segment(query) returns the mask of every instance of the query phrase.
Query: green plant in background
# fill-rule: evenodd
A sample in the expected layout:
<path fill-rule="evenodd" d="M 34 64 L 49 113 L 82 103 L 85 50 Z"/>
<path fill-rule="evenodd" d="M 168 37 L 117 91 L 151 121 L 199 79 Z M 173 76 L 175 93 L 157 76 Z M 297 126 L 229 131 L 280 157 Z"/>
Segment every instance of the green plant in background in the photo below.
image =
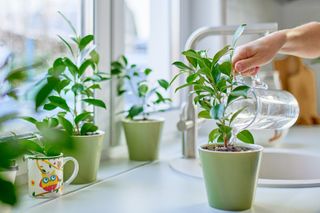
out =
<path fill-rule="evenodd" d="M 167 103 L 171 102 L 171 98 L 166 98 L 161 91 L 161 90 L 165 91 L 169 88 L 169 84 L 166 80 L 162 79 L 157 80 L 157 86 L 152 87 L 146 79 L 152 72 L 151 68 L 147 68 L 142 71 L 134 64 L 129 64 L 127 58 L 124 56 L 120 56 L 118 60 L 111 63 L 111 75 L 116 77 L 118 79 L 117 92 L 120 97 L 123 93 L 130 92 L 139 100 L 139 103 L 134 105 L 130 107 L 131 108 L 123 113 L 127 113 L 127 118 L 132 119 L 138 116 L 142 116 L 142 120 L 147 120 L 148 114 L 148 108 L 152 108 L 153 106 L 158 105 L 162 103 Z M 124 81 L 129 84 L 130 90 L 128 91 L 123 86 Z"/>
<path fill-rule="evenodd" d="M 58 112 L 51 116 L 39 121 L 31 117 L 24 117 L 24 119 L 34 124 L 40 130 L 44 128 L 62 128 L 70 135 L 81 135 L 94 134 L 98 129 L 93 120 L 93 107 L 100 107 L 106 109 L 106 105 L 103 100 L 94 98 L 94 91 L 101 89 L 100 84 L 103 81 L 108 80 L 107 74 L 98 70 L 99 55 L 95 49 L 94 40 L 94 36 L 90 35 L 80 36 L 72 24 L 63 14 L 59 12 L 74 34 L 69 41 L 61 36 L 58 36 L 65 45 L 70 54 L 70 57 L 60 57 L 55 60 L 52 66 L 48 69 L 44 84 L 36 96 L 35 100 L 36 108 L 42 107 L 46 111 L 58 110 Z M 89 106 L 93 106 L 91 110 L 85 110 L 83 106 Z M 72 96 L 72 103 L 67 102 Z M 71 47 L 75 44 L 76 48 Z"/>
<path fill-rule="evenodd" d="M 191 49 L 183 52 L 182 53 L 190 64 L 188 65 L 180 61 L 177 61 L 172 64 L 181 70 L 171 81 L 170 86 L 180 75 L 187 74 L 186 83 L 176 88 L 176 92 L 184 87 L 193 86 L 194 104 L 199 104 L 202 110 L 198 115 L 199 117 L 209 119 L 216 119 L 218 128 L 212 130 L 209 135 L 209 142 L 223 142 L 225 147 L 226 147 L 230 144 L 232 135 L 234 130 L 232 124 L 233 120 L 246 108 L 242 108 L 235 112 L 229 113 L 226 111 L 229 105 L 234 101 L 242 98 L 246 98 L 250 87 L 246 85 L 240 84 L 235 80 L 235 75 L 232 68 L 232 57 L 237 41 L 244 31 L 245 25 L 241 25 L 236 31 L 233 38 L 232 45 L 227 45 L 219 51 L 212 57 L 208 56 L 206 51 L 196 51 Z M 243 130 L 235 136 L 240 140 L 246 143 L 255 143 L 252 134 L 247 130 Z M 226 61 L 220 62 L 222 58 L 227 55 L 231 56 Z"/>
<path fill-rule="evenodd" d="M 13 183 L 1 176 L 1 171 L 6 171 L 15 164 L 14 158 L 15 159 L 30 151 L 35 151 L 36 147 L 33 143 L 26 139 L 15 136 L 8 137 L 1 137 L 0 140 L 0 201 L 8 204 L 12 205 L 16 204 L 18 199 L 16 189 Z M 17 91 L 19 86 L 26 80 L 27 72 L 29 70 L 42 65 L 42 63 L 35 63 L 35 64 L 13 69 L 5 67 L 5 68 L 1 70 L 1 79 L 2 81 L 0 87 L 0 104 L 2 104 L 4 100 L 9 97 L 14 99 L 18 99 Z M 0 117 L 0 130 L 7 122 L 17 118 L 18 114 L 17 111 L 3 113 Z M 63 139 L 60 135 L 55 132 L 51 132 L 45 138 L 59 137 L 59 139 Z"/>

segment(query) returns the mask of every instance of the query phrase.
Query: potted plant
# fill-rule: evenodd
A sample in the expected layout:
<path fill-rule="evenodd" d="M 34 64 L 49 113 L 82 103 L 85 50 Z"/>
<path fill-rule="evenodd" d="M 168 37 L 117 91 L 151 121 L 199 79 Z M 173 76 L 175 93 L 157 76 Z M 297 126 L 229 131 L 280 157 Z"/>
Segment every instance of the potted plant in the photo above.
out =
<path fill-rule="evenodd" d="M 162 118 L 149 118 L 149 111 L 157 105 L 170 102 L 171 100 L 163 95 L 161 90 L 166 91 L 170 84 L 164 79 L 157 80 L 157 85 L 153 86 L 145 79 L 152 73 L 151 69 L 147 68 L 143 70 L 138 68 L 135 64 L 130 65 L 126 57 L 122 55 L 117 61 L 113 61 L 111 65 L 111 75 L 116 77 L 119 83 L 117 87 L 118 91 L 118 95 L 122 95 L 128 93 L 136 98 L 136 102 L 130 106 L 128 110 L 122 111 L 127 115 L 122 121 L 124 129 L 130 160 L 141 161 L 152 161 L 158 159 L 159 148 L 159 144 L 164 121 Z M 123 88 L 123 81 L 129 86 L 130 90 Z"/>
<path fill-rule="evenodd" d="M 42 107 L 46 111 L 53 111 L 51 116 L 40 122 L 33 118 L 28 117 L 26 120 L 36 125 L 39 129 L 43 123 L 48 124 L 52 127 L 62 128 L 67 133 L 72 136 L 74 143 L 74 148 L 71 150 L 63 150 L 64 154 L 75 158 L 79 164 L 79 172 L 77 177 L 72 183 L 79 184 L 88 183 L 96 180 L 101 155 L 104 132 L 98 129 L 93 120 L 94 111 L 93 107 L 100 107 L 106 109 L 106 105 L 103 100 L 97 99 L 93 96 L 95 91 L 101 89 L 100 84 L 101 82 L 109 79 L 105 73 L 98 70 L 99 56 L 95 49 L 94 40 L 94 36 L 90 35 L 80 36 L 70 21 L 61 13 L 60 13 L 74 34 L 70 41 L 60 36 L 59 37 L 69 51 L 71 57 L 58 57 L 54 62 L 51 68 L 49 68 L 42 87 L 37 94 L 35 98 L 36 108 Z M 65 172 L 65 178 L 69 177 L 72 173 L 72 169 L 71 165 L 66 165 Z"/>
<path fill-rule="evenodd" d="M 242 210 L 251 208 L 257 181 L 261 155 L 263 147 L 254 144 L 254 139 L 251 133 L 245 129 L 239 132 L 233 125 L 234 120 L 244 111 L 246 107 L 233 111 L 228 110 L 228 106 L 235 101 L 248 98 L 249 86 L 237 82 L 231 64 L 233 52 L 237 41 L 244 30 L 245 25 L 241 25 L 234 34 L 232 45 L 225 47 L 216 53 L 213 57 L 209 57 L 206 51 L 197 51 L 190 49 L 182 53 L 186 58 L 189 63 L 188 65 L 180 61 L 172 63 L 181 70 L 178 75 L 174 77 L 173 81 L 180 75 L 187 74 L 186 83 L 177 88 L 176 90 L 189 86 L 193 86 L 194 102 L 200 105 L 201 110 L 197 116 L 208 119 L 215 119 L 218 126 L 209 133 L 208 144 L 200 146 L 199 150 L 209 204 L 212 207 L 227 210 Z M 226 55 L 230 55 L 228 59 L 224 61 L 220 60 Z M 238 143 L 237 139 L 243 141 Z"/>
<path fill-rule="evenodd" d="M 18 199 L 14 183 L 15 182 L 16 174 L 18 170 L 18 166 L 15 159 L 24 154 L 26 151 L 25 147 L 18 143 L 23 140 L 18 141 L 16 137 L 12 136 L 8 137 L 0 137 L 0 186 L 1 190 L 0 197 L 0 203 L 12 205 L 16 204 Z M 19 67 L 17 68 L 13 68 L 11 63 L 10 63 L 12 55 L 8 54 L 7 56 L 1 64 L 2 64 L 0 76 L 1 81 L 0 88 L 0 100 L 2 107 L 5 104 L 10 104 L 18 99 L 17 91 L 19 87 L 27 78 L 27 72 L 28 70 L 42 65 L 42 63 L 37 63 L 26 66 Z M 6 124 L 12 120 L 17 118 L 18 111 L 14 109 L 6 109 L 1 113 L 0 120 L 0 127 L 1 131 Z M 0 212 L 7 212 L 10 208 L 7 206 L 0 204 Z"/>

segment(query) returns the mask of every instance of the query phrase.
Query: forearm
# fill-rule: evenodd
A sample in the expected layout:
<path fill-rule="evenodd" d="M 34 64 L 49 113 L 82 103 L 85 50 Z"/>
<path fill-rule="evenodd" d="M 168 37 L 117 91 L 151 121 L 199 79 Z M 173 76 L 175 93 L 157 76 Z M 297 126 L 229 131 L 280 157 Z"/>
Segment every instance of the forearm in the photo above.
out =
<path fill-rule="evenodd" d="M 279 31 L 275 33 L 280 37 L 285 39 L 284 45 L 280 48 L 280 53 L 286 54 L 293 55 L 305 58 L 314 58 L 320 56 L 320 23 L 313 22 L 291 29 Z"/>

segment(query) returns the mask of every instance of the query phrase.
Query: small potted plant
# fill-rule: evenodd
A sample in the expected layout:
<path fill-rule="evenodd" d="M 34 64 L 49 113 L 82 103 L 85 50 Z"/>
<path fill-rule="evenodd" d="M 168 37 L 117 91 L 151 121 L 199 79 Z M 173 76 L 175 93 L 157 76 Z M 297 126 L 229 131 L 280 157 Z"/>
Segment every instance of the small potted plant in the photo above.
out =
<path fill-rule="evenodd" d="M 151 69 L 147 68 L 143 70 L 138 69 L 136 65 L 130 65 L 126 57 L 122 56 L 116 61 L 112 62 L 111 67 L 111 75 L 116 77 L 118 80 L 118 95 L 122 95 L 128 93 L 137 99 L 136 103 L 132 104 L 128 110 L 122 111 L 126 114 L 126 118 L 122 120 L 129 153 L 129 159 L 137 161 L 150 161 L 158 159 L 159 145 L 164 119 L 160 118 L 149 118 L 149 111 L 159 104 L 171 102 L 171 100 L 163 95 L 161 90 L 166 91 L 170 84 L 164 79 L 157 80 L 156 86 L 152 86 L 146 79 L 152 73 Z M 125 89 L 122 83 L 126 83 L 130 89 Z"/>
<path fill-rule="evenodd" d="M 211 207 L 227 210 L 242 210 L 251 208 L 254 196 L 257 180 L 262 150 L 263 148 L 258 145 L 254 145 L 254 139 L 251 133 L 245 129 L 239 132 L 234 127 L 233 122 L 245 108 L 241 108 L 235 111 L 228 110 L 228 106 L 235 101 L 248 98 L 249 86 L 238 83 L 235 78 L 235 74 L 232 69 L 232 57 L 236 42 L 242 33 L 245 25 L 241 25 L 236 31 L 233 39 L 232 46 L 226 46 L 215 54 L 214 57 L 209 57 L 206 51 L 187 50 L 182 53 L 190 64 L 187 65 L 180 61 L 172 63 L 181 70 L 173 81 L 181 74 L 187 74 L 186 83 L 175 90 L 189 86 L 193 86 L 194 102 L 200 105 L 201 110 L 197 116 L 208 119 L 215 119 L 218 126 L 209 133 L 208 144 L 202 145 L 199 149 L 200 156 L 209 203 Z M 229 54 L 230 58 L 222 62 L 221 58 Z M 238 143 L 237 139 L 243 141 Z"/>
<path fill-rule="evenodd" d="M 64 154 L 75 158 L 79 164 L 79 172 L 77 177 L 72 183 L 79 184 L 88 183 L 96 180 L 101 155 L 104 132 L 98 129 L 93 120 L 94 111 L 93 107 L 100 107 L 106 109 L 106 105 L 103 100 L 94 98 L 94 91 L 101 89 L 100 84 L 101 82 L 109 79 L 105 73 L 98 70 L 99 56 L 95 49 L 94 40 L 94 36 L 90 35 L 80 36 L 71 23 L 62 13 L 60 13 L 74 34 L 70 41 L 60 36 L 59 37 L 70 53 L 70 57 L 60 57 L 55 60 L 51 68 L 50 67 L 44 80 L 44 84 L 36 95 L 35 100 L 36 108 L 42 107 L 46 111 L 52 111 L 51 116 L 40 122 L 33 118 L 25 119 L 36 125 L 38 129 L 44 123 L 48 122 L 53 127 L 61 128 L 73 137 L 74 143 L 74 149 L 70 150 L 63 150 Z M 65 172 L 65 177 L 69 177 L 73 171 L 71 165 L 66 165 Z"/>

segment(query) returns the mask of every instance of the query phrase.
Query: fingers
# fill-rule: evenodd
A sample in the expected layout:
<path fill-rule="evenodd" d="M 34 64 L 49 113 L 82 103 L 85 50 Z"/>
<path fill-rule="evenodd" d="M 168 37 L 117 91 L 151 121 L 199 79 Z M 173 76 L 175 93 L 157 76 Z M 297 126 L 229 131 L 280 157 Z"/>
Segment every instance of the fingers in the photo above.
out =
<path fill-rule="evenodd" d="M 241 72 L 241 75 L 244 76 L 253 76 L 257 74 L 260 70 L 260 67 L 258 66 L 253 68 L 252 68 L 243 72 Z"/>
<path fill-rule="evenodd" d="M 242 72 L 246 72 L 253 69 L 258 66 L 259 66 L 259 62 L 256 58 L 256 57 L 252 56 L 254 57 L 251 57 L 246 59 L 240 60 L 234 64 L 236 65 L 234 66 L 236 71 L 242 73 Z"/>

